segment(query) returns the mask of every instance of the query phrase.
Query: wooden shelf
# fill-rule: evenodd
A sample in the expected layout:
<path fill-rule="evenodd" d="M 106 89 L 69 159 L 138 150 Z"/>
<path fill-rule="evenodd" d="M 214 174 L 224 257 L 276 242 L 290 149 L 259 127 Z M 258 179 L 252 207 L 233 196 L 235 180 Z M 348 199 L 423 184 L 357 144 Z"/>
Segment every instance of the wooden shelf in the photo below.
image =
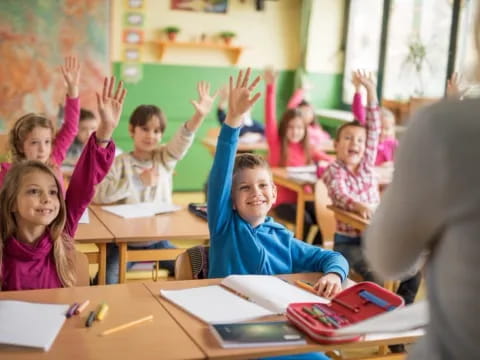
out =
<path fill-rule="evenodd" d="M 165 52 L 169 47 L 188 48 L 205 49 L 222 50 L 227 52 L 230 54 L 231 64 L 237 64 L 240 56 L 242 53 L 244 48 L 239 46 L 235 46 L 229 45 L 223 43 L 203 42 L 190 42 L 168 41 L 154 41 L 153 44 L 157 48 L 159 61 L 162 59 Z"/>

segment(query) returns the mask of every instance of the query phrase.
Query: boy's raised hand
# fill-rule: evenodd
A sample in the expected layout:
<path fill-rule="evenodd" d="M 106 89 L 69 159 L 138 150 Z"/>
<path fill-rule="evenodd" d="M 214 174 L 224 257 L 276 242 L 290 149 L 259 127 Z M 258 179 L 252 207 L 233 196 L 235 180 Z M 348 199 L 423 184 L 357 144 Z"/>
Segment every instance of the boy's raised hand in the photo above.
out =
<path fill-rule="evenodd" d="M 96 94 L 97 100 L 98 111 L 100 119 L 100 123 L 96 133 L 97 140 L 102 141 L 111 139 L 113 132 L 118 125 L 125 97 L 127 92 L 123 85 L 123 81 L 120 81 L 115 92 L 114 93 L 115 77 L 109 77 L 111 78 L 105 77 L 102 94 Z"/>
<path fill-rule="evenodd" d="M 363 70 L 356 70 L 355 73 L 357 80 L 360 84 L 364 86 L 367 91 L 367 98 L 368 104 L 374 105 L 378 105 L 378 100 L 376 92 L 376 85 L 371 72 L 367 72 Z"/>
<path fill-rule="evenodd" d="M 230 76 L 229 83 L 228 112 L 225 122 L 228 126 L 236 128 L 241 126 L 244 114 L 251 109 L 251 108 L 260 97 L 262 93 L 257 93 L 251 98 L 251 93 L 260 80 L 260 76 L 257 76 L 252 83 L 248 85 L 251 70 L 249 67 L 244 74 L 241 70 L 237 76 L 236 85 L 233 84 L 233 78 Z"/>
<path fill-rule="evenodd" d="M 64 77 L 65 81 L 67 85 L 67 95 L 71 98 L 75 98 L 79 96 L 79 87 L 80 69 L 80 65 L 77 58 L 74 56 L 67 56 L 64 61 L 64 65 L 61 66 L 61 71 Z"/>
<path fill-rule="evenodd" d="M 357 75 L 357 71 L 352 71 L 352 77 L 351 82 L 355 89 L 355 92 L 359 92 L 361 85 L 360 81 Z"/>
<path fill-rule="evenodd" d="M 210 83 L 204 81 L 200 81 L 197 85 L 197 89 L 199 97 L 198 100 L 192 100 L 191 102 L 195 108 L 196 112 L 203 117 L 207 115 L 211 110 L 215 99 L 217 95 L 218 91 L 211 95 L 210 94 Z"/>
<path fill-rule="evenodd" d="M 323 276 L 315 283 L 314 288 L 317 292 L 318 295 L 329 299 L 333 297 L 339 293 L 342 289 L 341 283 L 341 279 L 339 275 L 334 273 L 328 273 Z"/>

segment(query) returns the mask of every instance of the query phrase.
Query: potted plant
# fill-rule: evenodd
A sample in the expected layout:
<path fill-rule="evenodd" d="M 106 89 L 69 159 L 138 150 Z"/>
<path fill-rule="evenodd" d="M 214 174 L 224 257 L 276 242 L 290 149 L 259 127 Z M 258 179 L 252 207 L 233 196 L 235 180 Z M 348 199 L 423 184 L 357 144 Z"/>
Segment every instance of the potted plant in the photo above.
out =
<path fill-rule="evenodd" d="M 226 45 L 230 45 L 231 41 L 236 35 L 234 32 L 230 31 L 224 31 L 219 34 L 219 35 L 224 41 Z"/>
<path fill-rule="evenodd" d="M 177 33 L 180 32 L 180 28 L 175 26 L 169 26 L 164 29 L 164 30 L 167 35 L 168 39 L 171 41 L 175 41 Z"/>

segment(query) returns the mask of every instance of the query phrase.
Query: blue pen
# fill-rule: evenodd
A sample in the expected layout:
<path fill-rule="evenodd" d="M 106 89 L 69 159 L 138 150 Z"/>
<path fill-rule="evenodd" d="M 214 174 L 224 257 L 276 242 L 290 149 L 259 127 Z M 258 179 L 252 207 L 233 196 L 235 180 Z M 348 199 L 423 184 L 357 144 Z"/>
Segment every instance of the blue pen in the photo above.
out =
<path fill-rule="evenodd" d="M 366 290 L 363 290 L 359 292 L 359 296 L 368 301 L 388 311 L 394 310 L 395 306 L 392 305 L 386 301 L 373 294 Z"/>

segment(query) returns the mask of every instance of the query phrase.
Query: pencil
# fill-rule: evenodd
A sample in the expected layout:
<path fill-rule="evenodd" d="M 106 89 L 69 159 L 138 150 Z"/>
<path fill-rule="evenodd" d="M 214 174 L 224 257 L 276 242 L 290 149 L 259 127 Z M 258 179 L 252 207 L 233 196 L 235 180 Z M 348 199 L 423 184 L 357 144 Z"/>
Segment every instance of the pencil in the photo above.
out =
<path fill-rule="evenodd" d="M 153 319 L 153 315 L 151 315 L 132 321 L 118 326 L 104 331 L 99 335 L 104 336 L 105 336 L 130 327 Z"/>
<path fill-rule="evenodd" d="M 75 314 L 79 314 L 88 306 L 90 301 L 88 300 L 84 301 L 82 304 L 81 303 L 75 311 Z"/>
<path fill-rule="evenodd" d="M 296 280 L 294 284 L 304 289 L 317 295 L 317 293 L 313 287 L 314 286 L 312 286 L 304 281 L 300 280 Z"/>

